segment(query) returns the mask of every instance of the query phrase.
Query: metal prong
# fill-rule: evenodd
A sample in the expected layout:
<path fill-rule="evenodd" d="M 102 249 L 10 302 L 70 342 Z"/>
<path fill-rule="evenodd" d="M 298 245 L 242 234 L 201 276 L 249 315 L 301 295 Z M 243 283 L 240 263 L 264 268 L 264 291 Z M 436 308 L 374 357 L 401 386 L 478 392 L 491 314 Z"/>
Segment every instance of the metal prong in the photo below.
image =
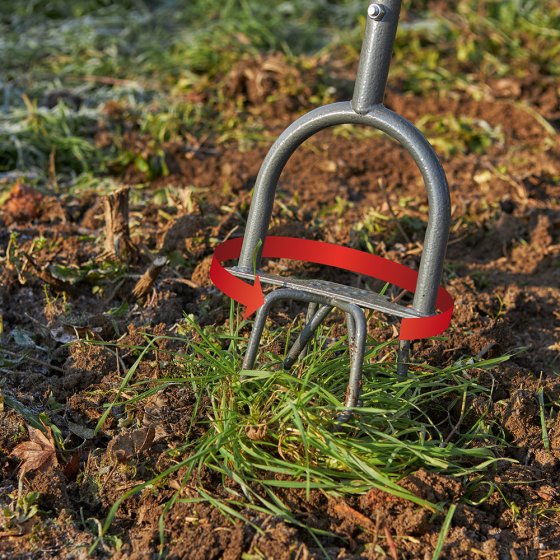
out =
<path fill-rule="evenodd" d="M 347 391 L 345 404 L 346 410 L 339 414 L 335 423 L 344 423 L 351 417 L 352 411 L 358 404 L 361 391 L 361 382 L 367 332 L 367 326 L 364 311 L 359 307 L 353 304 L 346 306 L 345 310 L 351 315 L 354 325 L 354 331 L 353 340 L 350 345 L 350 358 L 351 362 L 350 375 Z"/>
<path fill-rule="evenodd" d="M 397 358 L 397 375 L 404 377 L 408 376 L 407 375 L 409 363 L 411 342 L 408 340 L 400 340 Z"/>
<path fill-rule="evenodd" d="M 312 302 L 308 304 L 305 323 L 309 323 L 314 315 L 316 313 L 318 304 Z M 309 349 L 309 342 L 308 344 L 304 346 L 304 347 L 300 353 L 298 358 L 301 360 L 306 356 Z"/>
<path fill-rule="evenodd" d="M 290 369 L 297 359 L 300 354 L 312 337 L 314 333 L 330 312 L 332 311 L 333 307 L 326 305 L 322 305 L 316 313 L 312 316 L 311 320 L 307 323 L 297 339 L 292 346 L 284 362 L 284 369 Z"/>

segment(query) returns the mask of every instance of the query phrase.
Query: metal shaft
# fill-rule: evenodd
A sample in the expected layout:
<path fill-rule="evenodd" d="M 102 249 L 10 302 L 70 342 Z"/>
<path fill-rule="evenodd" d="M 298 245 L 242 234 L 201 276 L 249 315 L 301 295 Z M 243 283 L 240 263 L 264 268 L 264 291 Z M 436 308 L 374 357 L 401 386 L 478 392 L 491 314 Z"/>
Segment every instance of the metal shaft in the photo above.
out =
<path fill-rule="evenodd" d="M 374 3 L 369 6 L 365 34 L 363 42 L 352 102 L 353 109 L 360 114 L 366 114 L 374 104 L 382 104 L 392 55 L 392 49 L 396 33 L 401 7 L 401 0 L 385 0 L 381 3 Z"/>

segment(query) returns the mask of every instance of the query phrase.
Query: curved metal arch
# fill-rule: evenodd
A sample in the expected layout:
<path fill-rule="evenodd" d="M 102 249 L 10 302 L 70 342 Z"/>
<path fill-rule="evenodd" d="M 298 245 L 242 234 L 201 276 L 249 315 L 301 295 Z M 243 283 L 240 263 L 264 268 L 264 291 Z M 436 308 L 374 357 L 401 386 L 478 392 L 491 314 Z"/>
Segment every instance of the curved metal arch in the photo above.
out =
<path fill-rule="evenodd" d="M 320 130 L 342 124 L 354 124 L 370 126 L 383 132 L 397 141 L 410 153 L 422 173 L 428 196 L 429 214 L 413 307 L 427 314 L 433 314 L 447 245 L 451 217 L 449 191 L 444 171 L 432 147 L 423 135 L 412 123 L 380 104 L 373 106 L 365 115 L 355 112 L 350 102 L 339 102 L 318 108 L 299 118 L 283 132 L 270 149 L 261 167 L 256 181 L 239 263 L 240 268 L 252 270 L 254 255 L 260 241 L 264 242 L 271 217 L 278 180 L 289 158 L 302 143 Z M 257 266 L 260 265 L 261 252 L 257 256 Z"/>

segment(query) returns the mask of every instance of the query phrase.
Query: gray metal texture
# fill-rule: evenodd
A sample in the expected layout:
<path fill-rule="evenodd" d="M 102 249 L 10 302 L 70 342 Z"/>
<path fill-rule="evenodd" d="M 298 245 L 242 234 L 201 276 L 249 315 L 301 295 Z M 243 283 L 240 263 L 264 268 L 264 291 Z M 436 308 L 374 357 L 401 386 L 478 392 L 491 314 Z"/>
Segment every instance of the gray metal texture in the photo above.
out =
<path fill-rule="evenodd" d="M 287 369 L 291 368 L 313 337 L 315 332 L 332 310 L 334 307 L 323 305 L 314 313 L 306 318 L 306 324 L 295 342 L 289 351 L 284 361 L 284 368 Z M 309 305 L 314 305 L 313 303 Z"/>
<path fill-rule="evenodd" d="M 391 59 L 392 50 L 397 28 L 401 5 L 401 0 L 387 0 L 380 4 L 371 4 L 368 9 L 368 15 L 366 22 L 365 36 L 363 42 L 352 102 L 353 110 L 360 114 L 365 114 L 375 105 L 383 103 L 384 95 Z"/>
<path fill-rule="evenodd" d="M 428 315 L 411 308 L 391 302 L 387 297 L 368 290 L 363 289 L 318 279 L 299 279 L 280 276 L 258 271 L 259 278 L 262 283 L 297 289 L 331 298 L 336 298 L 341 301 L 352 303 L 364 308 L 375 310 L 394 316 L 402 318 L 412 318 L 427 317 Z M 226 269 L 234 275 L 245 279 L 254 280 L 256 276 L 251 272 L 235 267 Z"/>
<path fill-rule="evenodd" d="M 420 312 L 430 315 L 435 312 L 435 304 L 444 260 L 450 225 L 450 198 L 445 174 L 432 147 L 418 129 L 407 120 L 381 105 L 373 106 L 367 114 L 357 114 L 349 102 L 339 102 L 316 109 L 297 120 L 284 131 L 269 151 L 259 171 L 252 200 L 238 268 L 249 271 L 253 270 L 253 257 L 260 242 L 264 242 L 272 212 L 277 182 L 286 163 L 297 147 L 316 132 L 335 125 L 348 123 L 370 126 L 386 133 L 404 146 L 416 162 L 423 176 L 428 196 L 429 214 L 413 307 Z M 257 268 L 260 263 L 260 254 L 256 255 Z"/>
<path fill-rule="evenodd" d="M 414 159 L 423 177 L 429 204 L 428 221 L 412 308 L 395 304 L 380 296 L 367 291 L 318 280 L 295 280 L 258 272 L 262 281 L 286 287 L 269 293 L 257 313 L 244 363 L 246 370 L 253 366 L 267 315 L 272 304 L 279 299 L 294 299 L 308 302 L 309 306 L 305 328 L 288 355 L 287 366 L 292 364 L 296 356 L 304 357 L 307 344 L 316 328 L 335 306 L 346 312 L 351 350 L 351 367 L 347 403 L 347 409 L 357 406 L 366 336 L 365 316 L 362 307 L 374 309 L 399 317 L 422 317 L 434 314 L 450 227 L 450 198 L 445 174 L 431 145 L 415 126 L 382 104 L 402 0 L 384 0 L 383 3 L 372 3 L 368 6 L 365 33 L 352 101 L 336 103 L 315 109 L 298 119 L 286 129 L 274 143 L 263 162 L 256 181 L 238 266 L 230 271 L 244 278 L 254 279 L 254 263 L 260 269 L 262 249 L 272 214 L 277 183 L 287 162 L 296 149 L 311 136 L 326 128 L 343 124 L 363 125 L 380 130 L 401 144 Z M 402 375 L 406 374 L 410 349 L 410 341 L 400 341 L 397 372 Z"/>
<path fill-rule="evenodd" d="M 312 302 L 308 304 L 307 312 L 306 317 L 306 324 L 310 321 L 315 314 L 317 310 L 318 304 Z M 300 360 L 304 358 L 307 354 L 309 347 L 309 345 L 305 345 L 299 355 Z"/>

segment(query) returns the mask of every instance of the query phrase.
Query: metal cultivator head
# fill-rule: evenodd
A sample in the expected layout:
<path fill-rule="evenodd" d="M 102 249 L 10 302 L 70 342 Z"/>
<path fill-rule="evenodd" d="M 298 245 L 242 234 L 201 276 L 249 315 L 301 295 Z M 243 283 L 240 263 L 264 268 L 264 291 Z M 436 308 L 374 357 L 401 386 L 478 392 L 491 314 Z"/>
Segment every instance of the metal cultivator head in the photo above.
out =
<path fill-rule="evenodd" d="M 367 10 L 367 21 L 352 101 L 335 103 L 320 107 L 299 118 L 283 132 L 270 149 L 262 165 L 257 178 L 238 266 L 229 270 L 238 277 L 254 280 L 254 258 L 259 269 L 262 249 L 271 217 L 278 179 L 289 158 L 304 141 L 324 128 L 347 123 L 372 127 L 385 133 L 397 141 L 410 153 L 422 173 L 428 197 L 429 216 L 412 307 L 408 307 L 391 302 L 385 297 L 370 291 L 321 280 L 306 280 L 294 279 L 258 272 L 261 282 L 282 286 L 266 295 L 264 305 L 258 310 L 243 365 L 245 369 L 253 369 L 266 318 L 273 304 L 279 300 L 295 300 L 309 303 L 306 324 L 285 359 L 285 367 L 290 367 L 300 355 L 304 355 L 306 346 L 317 328 L 335 307 L 346 314 L 350 345 L 350 375 L 344 410 L 337 421 L 345 421 L 359 401 L 367 328 L 364 309 L 371 309 L 402 318 L 426 317 L 434 314 L 450 226 L 450 201 L 446 177 L 435 153 L 425 137 L 410 122 L 382 105 L 402 0 L 384 0 L 383 4 L 371 3 Z M 406 375 L 410 342 L 401 340 L 398 357 L 398 373 Z"/>

